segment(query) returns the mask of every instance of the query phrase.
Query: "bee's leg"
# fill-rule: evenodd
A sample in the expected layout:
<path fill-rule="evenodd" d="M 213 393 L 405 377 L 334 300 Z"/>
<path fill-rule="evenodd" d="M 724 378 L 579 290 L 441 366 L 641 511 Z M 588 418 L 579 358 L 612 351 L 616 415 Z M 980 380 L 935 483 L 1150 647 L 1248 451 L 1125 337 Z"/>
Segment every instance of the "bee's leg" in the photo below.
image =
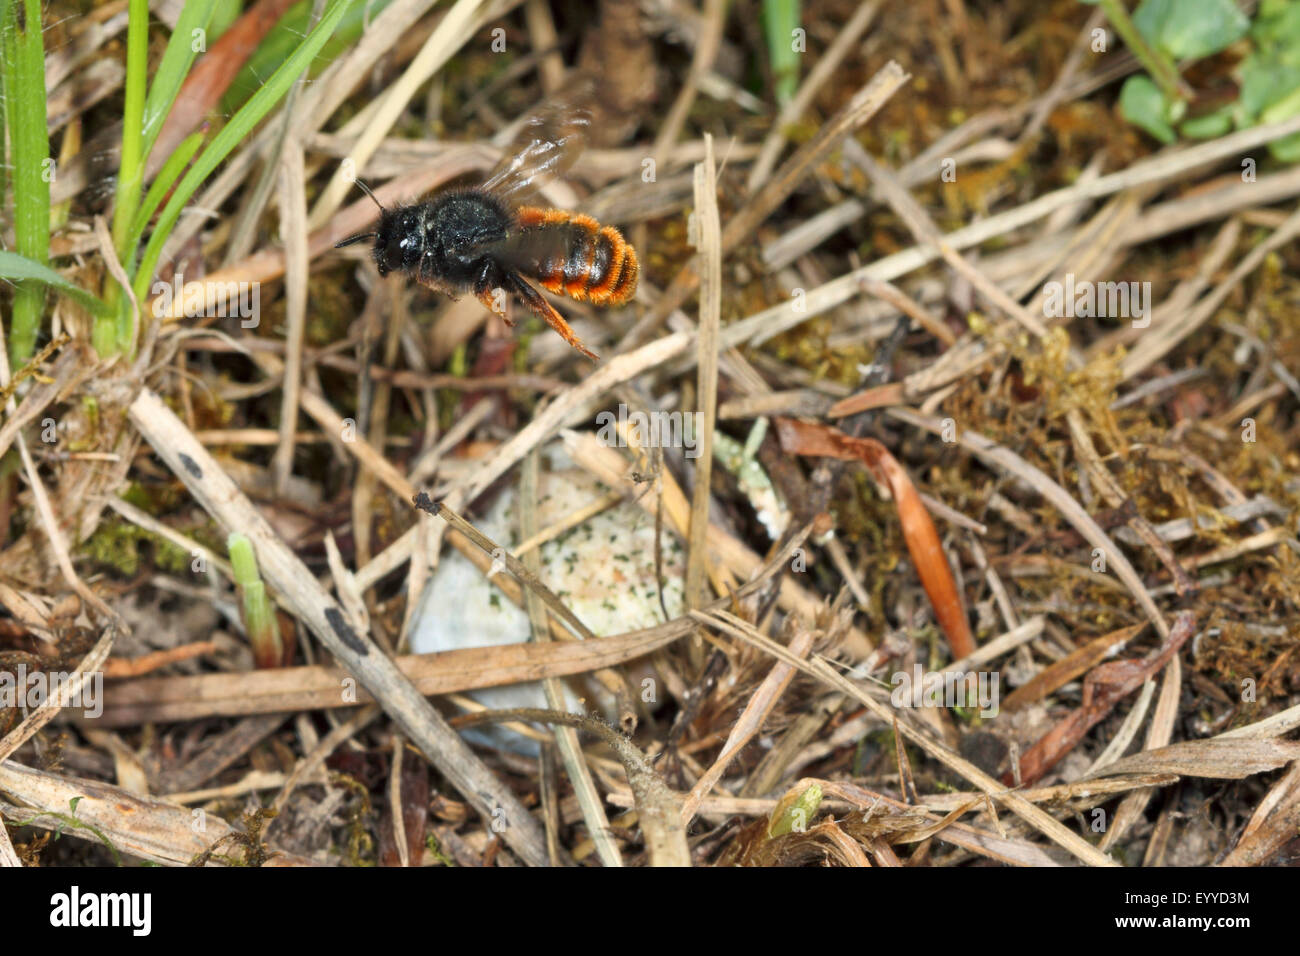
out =
<path fill-rule="evenodd" d="M 527 308 L 536 315 L 544 320 L 572 347 L 593 361 L 598 361 L 599 357 L 584 346 L 567 322 L 545 299 L 534 287 L 516 273 L 507 273 L 506 280 L 511 290 L 518 294 Z"/>
<path fill-rule="evenodd" d="M 456 287 L 449 283 L 432 277 L 422 276 L 417 274 L 414 279 L 421 285 L 431 290 L 447 296 L 454 301 L 460 298 L 460 292 Z"/>
<path fill-rule="evenodd" d="M 475 295 L 489 312 L 500 316 L 509 328 L 514 328 L 515 320 L 509 317 L 506 309 L 505 290 L 499 282 L 494 282 L 495 276 L 492 265 L 485 265 L 474 286 Z"/>

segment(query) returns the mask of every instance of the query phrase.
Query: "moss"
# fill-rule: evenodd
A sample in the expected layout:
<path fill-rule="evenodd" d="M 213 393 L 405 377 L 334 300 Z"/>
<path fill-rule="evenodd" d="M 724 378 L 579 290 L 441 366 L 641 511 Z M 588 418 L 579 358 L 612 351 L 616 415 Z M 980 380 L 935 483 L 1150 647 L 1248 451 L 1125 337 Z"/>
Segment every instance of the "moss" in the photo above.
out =
<path fill-rule="evenodd" d="M 98 564 L 108 566 L 126 577 L 133 577 L 138 574 L 140 566 L 139 542 L 147 535 L 143 530 L 121 519 L 109 519 L 104 520 L 82 547 L 83 552 Z"/>
<path fill-rule="evenodd" d="M 141 551 L 141 544 L 148 543 L 152 545 L 152 566 L 163 572 L 187 576 L 191 571 L 192 555 L 174 544 L 122 518 L 108 517 L 99 526 L 95 532 L 82 546 L 82 553 L 98 564 L 112 569 L 125 577 L 135 577 L 140 571 L 147 553 Z"/>

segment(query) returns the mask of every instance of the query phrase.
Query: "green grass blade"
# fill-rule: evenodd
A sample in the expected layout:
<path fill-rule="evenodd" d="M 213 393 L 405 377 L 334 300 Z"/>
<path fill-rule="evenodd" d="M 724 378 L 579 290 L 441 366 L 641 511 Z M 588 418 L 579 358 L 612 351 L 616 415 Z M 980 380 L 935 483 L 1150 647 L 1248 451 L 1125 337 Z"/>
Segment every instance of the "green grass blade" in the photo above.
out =
<path fill-rule="evenodd" d="M 764 0 L 762 5 L 764 30 L 778 103 L 783 105 L 792 99 L 798 89 L 801 54 L 795 50 L 795 32 L 800 26 L 800 0 Z"/>
<path fill-rule="evenodd" d="M 11 280 L 43 284 L 51 287 L 73 299 L 97 315 L 108 315 L 112 313 L 112 308 L 109 304 L 66 279 L 47 265 L 13 252 L 0 251 L 0 278 Z"/>
<path fill-rule="evenodd" d="M 254 53 L 240 70 L 221 100 L 221 111 L 235 113 L 261 85 L 261 78 L 271 73 L 291 54 L 293 49 L 310 27 L 314 1 L 304 0 L 289 9 L 277 24 L 265 36 Z M 363 33 L 367 24 L 377 18 L 394 0 L 364 0 L 351 6 L 331 38 L 322 49 L 319 60 L 312 65 L 312 73 L 322 70 L 342 52 L 352 46 Z"/>
<path fill-rule="evenodd" d="M 113 224 L 114 243 L 121 261 L 129 268 L 135 263 L 143 227 L 135 228 L 141 220 L 141 193 L 150 152 L 195 57 L 194 42 L 196 31 L 205 29 L 212 16 L 214 0 L 197 0 L 185 4 L 146 95 L 146 82 L 148 78 L 148 0 L 130 0 L 128 28 L 126 89 L 121 157 Z M 107 319 L 97 324 L 94 335 L 96 347 L 103 352 L 131 348 L 134 323 L 129 306 L 114 284 L 107 291 L 109 302 L 118 305 L 114 328 L 107 327 Z"/>
<path fill-rule="evenodd" d="M 166 161 L 156 177 L 132 224 L 128 239 L 128 247 L 133 250 L 137 248 L 149 221 L 168 192 L 182 173 L 201 144 L 205 134 L 201 131 L 192 134 L 180 143 L 176 150 Z M 132 261 L 125 264 L 129 274 L 131 268 L 134 264 L 134 256 Z"/>
<path fill-rule="evenodd" d="M 194 48 L 195 30 L 208 31 L 216 4 L 215 0 L 186 0 L 149 88 L 147 100 L 145 104 L 142 140 L 142 156 L 146 161 L 197 54 Z"/>
<path fill-rule="evenodd" d="M 0 214 L 4 208 L 4 199 L 8 193 L 8 169 L 4 159 L 8 154 L 7 144 L 8 138 L 7 132 L 6 93 L 6 72 L 0 61 Z M 11 0 L 0 0 L 0 60 L 6 55 L 5 39 L 4 35 L 9 23 Z"/>
<path fill-rule="evenodd" d="M 3 62 L 6 109 L 11 153 L 16 253 L 44 267 L 49 257 L 50 201 L 50 173 L 41 13 L 41 0 L 6 3 L 0 30 L 0 58 Z M 15 289 L 11 322 L 8 330 L 11 365 L 18 367 L 32 354 L 45 307 L 45 289 L 40 283 L 24 282 Z"/>
<path fill-rule="evenodd" d="M 128 17 L 125 88 L 121 148 L 112 227 L 113 243 L 120 261 L 130 262 L 133 252 L 128 245 L 129 228 L 137 213 L 144 173 L 143 129 L 148 73 L 148 47 L 149 17 L 148 0 L 129 0 Z M 100 355 L 109 355 L 129 345 L 133 323 L 128 302 L 115 282 L 107 281 L 105 292 L 107 301 L 115 307 L 115 317 L 101 318 L 94 325 L 93 342 Z"/>
<path fill-rule="evenodd" d="M 113 239 L 119 258 L 124 261 L 130 256 L 126 243 L 129 228 L 138 207 L 143 171 L 143 123 L 148 72 L 148 0 L 130 0 L 129 9 L 123 128 L 113 227 Z"/>
<path fill-rule="evenodd" d="M 163 210 L 143 254 L 134 285 L 136 296 L 141 302 L 145 300 L 164 245 L 184 206 L 199 186 L 226 157 L 251 133 L 254 128 L 286 93 L 327 41 L 352 0 L 333 0 L 317 27 L 306 37 L 290 59 L 267 80 L 265 84 L 216 136 L 183 178 Z"/>

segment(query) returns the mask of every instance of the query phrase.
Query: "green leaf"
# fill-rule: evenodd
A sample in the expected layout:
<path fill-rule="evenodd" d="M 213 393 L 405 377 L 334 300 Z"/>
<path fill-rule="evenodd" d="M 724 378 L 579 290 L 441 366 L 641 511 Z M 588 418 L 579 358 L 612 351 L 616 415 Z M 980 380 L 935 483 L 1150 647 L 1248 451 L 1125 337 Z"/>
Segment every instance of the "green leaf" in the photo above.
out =
<path fill-rule="evenodd" d="M 260 577 L 254 551 L 250 541 L 243 533 L 233 532 L 228 535 L 227 546 L 236 584 L 245 588 L 260 581 Z"/>
<path fill-rule="evenodd" d="M 333 0 L 317 26 L 303 41 L 293 55 L 268 79 L 262 87 L 217 135 L 182 179 L 160 216 L 142 257 L 134 284 L 137 300 L 145 299 L 164 245 L 184 206 L 198 188 L 225 158 L 245 140 L 306 69 L 327 40 L 350 5 L 352 0 Z"/>
<path fill-rule="evenodd" d="M 48 263 L 50 220 L 50 156 L 46 122 L 47 112 L 40 0 L 5 3 L 0 28 L 0 72 L 3 76 L 10 167 L 12 172 L 14 249 L 37 264 Z M 45 308 L 45 290 L 29 285 L 16 289 L 8 322 L 10 360 L 14 367 L 21 366 L 33 352 Z M 21 12 L 23 26 L 18 25 Z"/>
<path fill-rule="evenodd" d="M 1300 162 L 1300 132 L 1272 142 L 1269 146 L 1270 153 L 1276 159 L 1282 162 L 1291 163 Z"/>
<path fill-rule="evenodd" d="M 113 239 L 120 260 L 129 260 L 129 251 L 126 247 L 127 233 L 139 202 L 145 155 L 143 150 L 144 112 L 147 94 L 149 9 L 147 0 L 130 0 L 128 7 L 127 46 L 121 143 L 113 225 Z"/>
<path fill-rule="evenodd" d="M 209 43 L 214 42 L 235 22 L 242 13 L 242 0 L 218 0 L 208 31 L 208 37 Z"/>
<path fill-rule="evenodd" d="M 1287 66 L 1277 51 L 1264 52 L 1255 52 L 1245 60 L 1240 69 L 1240 102 L 1243 110 L 1251 122 L 1262 112 L 1300 87 L 1300 66 Z"/>
<path fill-rule="evenodd" d="M 270 74 L 287 59 L 310 27 L 315 0 L 304 0 L 289 9 L 259 43 L 257 49 L 240 70 L 221 99 L 221 111 L 234 114 L 262 84 L 262 78 Z M 313 75 L 323 69 L 361 36 L 368 25 L 391 4 L 392 0 L 358 0 L 352 4 L 332 36 L 313 62 L 311 69 Z"/>
<path fill-rule="evenodd" d="M 185 168 L 202 142 L 205 133 L 201 131 L 192 134 L 183 141 L 166 161 L 156 177 L 132 224 L 128 241 L 128 247 L 133 250 L 137 247 L 147 225 L 160 204 Z"/>
<path fill-rule="evenodd" d="M 1170 144 L 1176 140 L 1175 132 L 1168 119 L 1169 105 L 1161 91 L 1151 79 L 1143 74 L 1130 76 L 1121 91 L 1120 106 L 1122 115 L 1131 123 L 1138 126 L 1163 143 Z"/>
<path fill-rule="evenodd" d="M 1176 59 L 1205 57 L 1221 51 L 1245 35 L 1250 25 L 1249 19 L 1241 11 L 1233 0 L 1144 0 L 1133 15 L 1134 24 L 1149 41 Z"/>
<path fill-rule="evenodd" d="M 48 266 L 13 252 L 0 251 L 0 277 L 16 281 L 27 280 L 48 285 L 75 300 L 97 315 L 108 315 L 113 311 L 109 305 L 94 295 L 69 281 Z"/>
<path fill-rule="evenodd" d="M 1232 129 L 1236 109 L 1234 105 L 1230 104 L 1205 115 L 1189 119 L 1180 125 L 1179 130 L 1185 136 L 1195 139 L 1212 139 L 1224 135 Z"/>
<path fill-rule="evenodd" d="M 144 110 L 142 155 L 147 159 L 174 101 L 180 90 L 197 54 L 194 50 L 194 30 L 206 31 L 210 23 L 216 0 L 186 0 L 158 67 L 154 73 Z"/>
<path fill-rule="evenodd" d="M 1261 123 L 1266 124 L 1281 122 L 1300 114 L 1300 88 L 1297 88 L 1284 98 L 1275 103 L 1263 112 L 1260 117 Z M 1268 144 L 1272 156 L 1280 161 L 1287 162 L 1300 161 L 1300 134 L 1294 134 Z"/>
<path fill-rule="evenodd" d="M 1300 113 L 1300 87 L 1296 87 L 1285 97 L 1272 104 L 1260 114 L 1260 119 L 1263 124 L 1270 124 L 1284 121 Z"/>
<path fill-rule="evenodd" d="M 1261 49 L 1276 47 L 1287 47 L 1293 55 L 1300 54 L 1300 3 L 1293 0 L 1280 0 L 1273 2 L 1266 0 L 1260 6 L 1251 30 L 1252 36 Z"/>
<path fill-rule="evenodd" d="M 249 539 L 241 533 L 233 532 L 228 537 L 227 546 L 241 604 L 242 620 L 259 666 L 276 666 L 283 658 L 283 645 L 273 605 L 268 596 L 265 585 L 260 578 L 254 550 Z"/>
<path fill-rule="evenodd" d="M 819 808 L 824 796 L 823 789 L 819 783 L 813 783 L 800 793 L 794 802 L 784 807 L 779 803 L 773 812 L 773 816 L 769 819 L 768 836 L 774 837 L 793 832 L 804 832 Z"/>
<path fill-rule="evenodd" d="M 770 64 L 774 78 L 778 102 L 785 104 L 792 99 L 798 87 L 800 62 L 802 54 L 794 49 L 794 31 L 800 27 L 800 0 L 763 0 L 762 17 Z"/>

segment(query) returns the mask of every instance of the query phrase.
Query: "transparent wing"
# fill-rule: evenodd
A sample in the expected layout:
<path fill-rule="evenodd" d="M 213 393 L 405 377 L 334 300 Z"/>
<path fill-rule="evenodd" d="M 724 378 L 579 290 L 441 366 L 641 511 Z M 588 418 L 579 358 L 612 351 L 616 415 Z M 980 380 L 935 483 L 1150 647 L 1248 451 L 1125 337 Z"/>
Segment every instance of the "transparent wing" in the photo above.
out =
<path fill-rule="evenodd" d="M 517 201 L 521 196 L 539 189 L 569 169 L 585 145 L 593 115 L 593 92 L 590 84 L 583 84 L 564 97 L 542 107 L 529 116 L 513 140 L 504 157 L 483 184 L 483 188 L 504 199 Z"/>

